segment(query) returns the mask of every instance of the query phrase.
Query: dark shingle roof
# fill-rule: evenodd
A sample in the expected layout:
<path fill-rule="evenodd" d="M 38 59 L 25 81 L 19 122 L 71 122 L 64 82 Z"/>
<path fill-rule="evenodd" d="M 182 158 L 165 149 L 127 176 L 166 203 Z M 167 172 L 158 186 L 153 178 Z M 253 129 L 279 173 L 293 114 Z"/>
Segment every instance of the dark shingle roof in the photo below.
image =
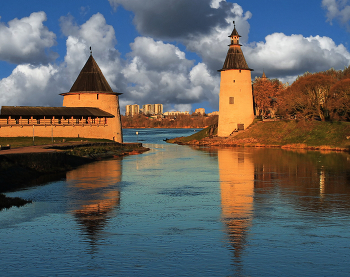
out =
<path fill-rule="evenodd" d="M 241 37 L 238 33 L 235 27 L 234 28 L 234 29 L 229 37 L 236 36 Z"/>
<path fill-rule="evenodd" d="M 221 70 L 218 71 L 221 71 L 233 69 L 251 70 L 253 70 L 249 68 L 242 51 L 239 43 L 239 39 L 240 38 L 236 39 L 232 37 L 236 36 L 240 37 L 235 27 L 234 25 L 234 29 L 229 37 L 231 37 L 231 44 L 228 46 L 230 47 L 227 54 L 224 64 Z"/>
<path fill-rule="evenodd" d="M 0 117 L 5 118 L 3 117 L 14 116 L 65 116 L 69 117 L 73 116 L 86 117 L 114 117 L 113 115 L 98 108 L 90 107 L 42 107 L 20 106 L 2 106 L 0 113 Z"/>
<path fill-rule="evenodd" d="M 223 67 L 220 71 L 231 69 L 236 69 L 253 70 L 248 67 L 248 66 L 242 51 L 240 47 L 238 46 L 234 46 L 236 47 L 230 47 L 227 54 Z"/>
<path fill-rule="evenodd" d="M 90 56 L 80 73 L 72 87 L 70 92 L 85 92 L 83 91 L 92 92 L 96 91 L 101 92 L 114 93 L 111 88 L 99 67 L 94 58 L 90 54 Z"/>

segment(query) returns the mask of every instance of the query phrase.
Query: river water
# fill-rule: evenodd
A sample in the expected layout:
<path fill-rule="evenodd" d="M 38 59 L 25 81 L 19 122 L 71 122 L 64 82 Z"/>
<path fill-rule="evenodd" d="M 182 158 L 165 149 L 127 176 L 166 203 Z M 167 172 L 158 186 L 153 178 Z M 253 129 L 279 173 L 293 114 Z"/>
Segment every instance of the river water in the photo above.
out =
<path fill-rule="evenodd" d="M 152 150 L 143 154 L 88 164 L 66 174 L 66 179 L 41 186 L 6 194 L 34 200 L 32 204 L 0 211 L 0 262 L 1 276 L 339 276 L 350 276 L 350 155 L 343 153 L 327 153 L 273 149 L 238 148 L 224 149 L 196 149 L 186 146 L 166 144 L 162 139 L 191 134 L 194 129 L 125 129 L 124 141 L 139 141 Z"/>

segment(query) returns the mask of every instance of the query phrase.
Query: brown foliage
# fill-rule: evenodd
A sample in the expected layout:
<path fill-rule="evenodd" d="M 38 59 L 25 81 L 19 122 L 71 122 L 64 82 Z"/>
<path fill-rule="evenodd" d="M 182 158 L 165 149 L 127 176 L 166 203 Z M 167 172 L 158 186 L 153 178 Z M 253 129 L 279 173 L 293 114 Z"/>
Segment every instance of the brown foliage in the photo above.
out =
<path fill-rule="evenodd" d="M 286 115 L 291 115 L 304 118 L 309 118 L 318 117 L 322 120 L 329 119 L 329 107 L 331 94 L 330 93 L 330 89 L 337 81 L 338 75 L 336 71 L 327 71 L 325 72 L 312 74 L 308 73 L 300 77 L 290 86 L 283 91 L 279 100 L 279 113 Z"/>
<path fill-rule="evenodd" d="M 280 93 L 283 87 L 282 83 L 276 79 L 272 80 L 260 78 L 257 78 L 253 83 L 253 92 L 255 105 L 256 115 L 266 117 L 269 113 L 272 117 L 275 111 L 276 105 L 276 100 Z"/>
<path fill-rule="evenodd" d="M 328 107 L 329 107 L 330 114 L 331 118 L 338 120 L 350 120 L 350 74 L 349 77 L 348 79 L 343 79 L 339 81 L 332 86 L 330 90 L 330 98 Z"/>

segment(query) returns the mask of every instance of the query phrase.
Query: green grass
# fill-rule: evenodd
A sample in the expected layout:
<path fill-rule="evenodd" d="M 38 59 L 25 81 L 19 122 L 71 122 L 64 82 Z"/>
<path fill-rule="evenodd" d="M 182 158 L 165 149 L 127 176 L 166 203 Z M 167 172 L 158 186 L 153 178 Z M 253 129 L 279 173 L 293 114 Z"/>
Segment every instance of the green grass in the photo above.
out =
<path fill-rule="evenodd" d="M 234 139 L 239 139 L 252 138 L 256 139 L 259 143 L 269 145 L 305 144 L 309 146 L 327 146 L 345 148 L 350 148 L 350 139 L 346 138 L 350 136 L 350 122 L 332 122 L 310 121 L 276 121 L 274 122 L 263 122 L 256 124 L 251 128 L 242 133 L 238 134 Z"/>
<path fill-rule="evenodd" d="M 75 137 L 77 138 L 68 137 L 70 138 L 60 137 L 54 137 L 53 139 L 53 143 L 51 137 L 35 137 L 34 140 L 34 145 L 45 145 L 58 144 L 64 142 L 78 142 L 82 141 L 87 142 L 109 142 L 112 140 L 102 139 L 95 139 L 81 138 Z M 11 148 L 15 148 L 28 146 L 32 146 L 33 144 L 33 137 L 0 137 L 0 145 L 11 145 Z"/>
<path fill-rule="evenodd" d="M 317 147 L 322 149 L 333 148 L 344 148 L 350 150 L 350 122 L 332 122 L 310 121 L 296 121 L 255 121 L 248 129 L 243 132 L 240 132 L 234 137 L 228 139 L 232 144 L 257 145 L 257 144 L 271 146 L 289 146 L 297 144 L 302 144 L 309 147 Z M 209 127 L 188 137 L 176 138 L 168 142 L 172 143 L 189 143 L 195 140 L 200 140 L 208 136 Z M 230 144 L 228 141 L 225 141 L 226 144 Z"/>

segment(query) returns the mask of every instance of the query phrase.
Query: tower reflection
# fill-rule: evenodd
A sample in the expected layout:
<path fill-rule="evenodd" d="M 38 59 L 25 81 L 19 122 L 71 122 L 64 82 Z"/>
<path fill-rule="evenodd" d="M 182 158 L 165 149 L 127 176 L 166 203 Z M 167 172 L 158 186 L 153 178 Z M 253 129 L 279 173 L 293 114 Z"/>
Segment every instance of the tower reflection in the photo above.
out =
<path fill-rule="evenodd" d="M 109 160 L 105 161 L 101 161 L 85 165 L 78 168 L 67 173 L 66 179 L 70 186 L 70 199 L 74 199 L 74 203 L 71 203 L 73 207 L 72 212 L 76 218 L 81 229 L 90 242 L 92 248 L 91 251 L 95 253 L 94 248 L 101 232 L 112 216 L 114 211 L 120 204 L 120 192 L 118 184 L 121 180 L 122 171 L 121 166 L 121 160 Z"/>
<path fill-rule="evenodd" d="M 246 239 L 247 233 L 251 224 L 253 212 L 254 180 L 254 165 L 250 157 L 250 153 L 241 149 L 218 149 L 218 157 L 220 180 L 221 193 L 222 219 L 226 226 L 226 231 L 228 235 L 229 242 L 234 254 L 233 262 L 237 271 L 241 270 L 241 259 L 242 253 L 246 244 Z"/>

